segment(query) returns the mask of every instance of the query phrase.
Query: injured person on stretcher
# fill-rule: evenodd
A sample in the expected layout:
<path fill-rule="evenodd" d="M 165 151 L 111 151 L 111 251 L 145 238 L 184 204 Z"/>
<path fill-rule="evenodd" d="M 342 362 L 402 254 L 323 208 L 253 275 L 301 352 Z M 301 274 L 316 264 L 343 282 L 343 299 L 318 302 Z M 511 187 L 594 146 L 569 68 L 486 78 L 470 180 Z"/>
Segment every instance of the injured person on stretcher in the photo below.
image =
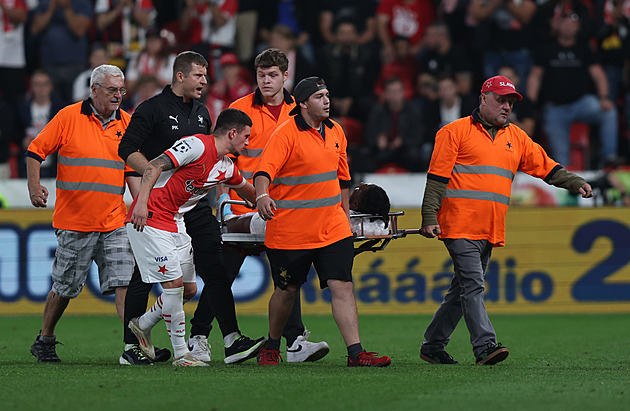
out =
<path fill-rule="evenodd" d="M 399 216 L 404 215 L 403 211 L 390 212 L 390 202 L 386 193 L 379 185 L 360 183 L 353 191 L 349 200 L 351 224 L 355 243 L 355 255 L 368 251 L 376 251 L 383 250 L 389 243 L 393 239 L 404 237 L 408 234 L 419 234 L 419 229 L 398 229 L 397 220 Z M 238 215 L 231 213 L 230 204 L 245 204 L 245 201 L 237 201 L 229 199 L 227 189 L 217 186 L 219 197 L 217 203 L 223 243 L 237 248 L 242 252 L 249 255 L 258 254 L 264 249 L 264 243 L 266 222 L 255 212 Z"/>
<path fill-rule="evenodd" d="M 379 185 L 360 183 L 353 191 L 349 199 L 351 228 L 355 236 L 380 236 L 392 234 L 389 229 L 389 219 L 390 202 L 386 193 Z M 227 191 L 220 195 L 217 203 L 221 212 L 221 218 L 228 233 L 242 233 L 265 234 L 266 222 L 254 211 L 240 215 L 232 214 L 230 204 L 221 205 L 229 198 Z"/>

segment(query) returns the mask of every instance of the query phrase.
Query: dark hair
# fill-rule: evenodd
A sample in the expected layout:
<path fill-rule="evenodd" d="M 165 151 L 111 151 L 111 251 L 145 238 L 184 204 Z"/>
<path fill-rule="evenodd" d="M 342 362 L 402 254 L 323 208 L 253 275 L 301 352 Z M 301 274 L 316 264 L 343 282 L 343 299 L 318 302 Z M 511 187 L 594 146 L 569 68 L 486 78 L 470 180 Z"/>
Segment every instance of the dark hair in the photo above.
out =
<path fill-rule="evenodd" d="M 356 211 L 362 214 L 367 214 L 378 215 L 384 222 L 387 229 L 389 222 L 390 201 L 387 194 L 384 189 L 379 186 L 371 183 L 362 193 L 356 208 L 354 211 Z"/>
<path fill-rule="evenodd" d="M 173 66 L 173 83 L 175 83 L 176 77 L 178 72 L 182 72 L 186 78 L 191 71 L 193 64 L 196 64 L 208 68 L 208 61 L 200 54 L 196 52 L 192 51 L 184 51 L 177 55 L 174 61 Z"/>
<path fill-rule="evenodd" d="M 218 135 L 224 134 L 234 128 L 240 133 L 244 127 L 253 125 L 251 118 L 247 114 L 240 110 L 231 108 L 229 108 L 222 111 L 217 118 L 213 134 Z"/>
<path fill-rule="evenodd" d="M 260 53 L 255 59 L 254 64 L 255 71 L 259 68 L 268 68 L 276 66 L 278 67 L 282 73 L 287 72 L 289 63 L 287 58 L 285 54 L 278 49 L 274 48 L 269 48 Z"/>

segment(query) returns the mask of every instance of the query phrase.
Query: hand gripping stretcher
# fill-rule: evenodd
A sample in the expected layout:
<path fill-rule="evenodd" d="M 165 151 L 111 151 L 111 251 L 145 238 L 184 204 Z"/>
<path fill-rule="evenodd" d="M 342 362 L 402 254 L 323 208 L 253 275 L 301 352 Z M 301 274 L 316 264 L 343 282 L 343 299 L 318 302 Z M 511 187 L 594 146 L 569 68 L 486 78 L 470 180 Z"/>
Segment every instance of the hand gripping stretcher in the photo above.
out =
<path fill-rule="evenodd" d="M 361 253 L 368 251 L 376 252 L 385 249 L 392 240 L 405 237 L 410 234 L 419 234 L 419 229 L 402 229 L 398 228 L 398 217 L 404 215 L 404 211 L 394 211 L 389 213 L 389 223 L 388 227 L 389 233 L 384 235 L 363 235 L 363 226 L 364 218 L 381 218 L 377 215 L 367 214 L 361 214 L 351 215 L 351 219 L 360 218 L 361 220 L 359 233 L 356 233 L 354 240 L 355 244 L 354 251 L 355 256 Z M 264 243 L 265 237 L 264 233 L 257 234 L 247 233 L 231 233 L 227 231 L 227 227 L 223 212 L 226 205 L 231 204 L 247 205 L 245 201 L 233 200 L 227 200 L 222 202 L 219 208 L 219 221 L 221 229 L 222 240 L 224 244 L 237 248 L 246 255 L 258 255 L 265 248 Z"/>

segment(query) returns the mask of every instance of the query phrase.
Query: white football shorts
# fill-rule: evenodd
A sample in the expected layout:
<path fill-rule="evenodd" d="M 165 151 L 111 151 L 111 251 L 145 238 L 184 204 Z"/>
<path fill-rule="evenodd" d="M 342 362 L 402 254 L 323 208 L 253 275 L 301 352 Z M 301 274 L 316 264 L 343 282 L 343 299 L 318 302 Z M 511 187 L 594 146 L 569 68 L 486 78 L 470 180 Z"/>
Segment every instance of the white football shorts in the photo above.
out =
<path fill-rule="evenodd" d="M 193 259 L 193 251 L 190 238 L 185 232 L 179 233 L 170 232 L 146 226 L 142 232 L 135 230 L 132 223 L 127 223 L 126 227 L 131 247 L 140 271 L 143 282 L 148 283 L 160 283 L 183 278 L 183 282 L 195 282 L 196 278 Z"/>

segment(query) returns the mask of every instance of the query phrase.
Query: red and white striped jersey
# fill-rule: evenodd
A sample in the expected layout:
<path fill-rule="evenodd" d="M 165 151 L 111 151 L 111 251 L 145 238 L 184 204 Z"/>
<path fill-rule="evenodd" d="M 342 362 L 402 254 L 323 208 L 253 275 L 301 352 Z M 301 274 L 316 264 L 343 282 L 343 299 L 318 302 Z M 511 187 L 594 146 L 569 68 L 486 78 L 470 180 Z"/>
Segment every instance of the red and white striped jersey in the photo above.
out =
<path fill-rule="evenodd" d="M 220 182 L 232 188 L 240 188 L 247 183 L 230 158 L 225 156 L 217 160 L 217 152 L 213 135 L 198 134 L 180 139 L 169 149 L 164 152 L 173 162 L 176 168 L 161 173 L 149 197 L 147 225 L 159 229 L 171 232 L 185 232 L 182 217 L 184 213 L 192 209 L 201 198 Z M 137 200 L 133 201 L 128 214 L 126 222 L 130 222 L 131 216 Z"/>

